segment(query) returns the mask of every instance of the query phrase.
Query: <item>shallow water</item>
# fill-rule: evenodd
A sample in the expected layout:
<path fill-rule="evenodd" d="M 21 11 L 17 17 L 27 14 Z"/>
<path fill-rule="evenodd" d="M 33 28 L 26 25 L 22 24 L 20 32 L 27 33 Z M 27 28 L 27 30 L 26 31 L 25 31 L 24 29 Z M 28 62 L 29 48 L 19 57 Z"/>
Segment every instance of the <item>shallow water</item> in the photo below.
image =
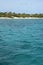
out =
<path fill-rule="evenodd" d="M 10 19 L 12 20 L 5 19 L 1 20 L 3 19 L 0 19 L 0 65 L 43 65 L 43 19 L 36 19 L 32 20 L 34 19 L 29 20 L 27 19 L 28 20 L 22 19 L 24 20 L 20 19 L 18 20 Z"/>

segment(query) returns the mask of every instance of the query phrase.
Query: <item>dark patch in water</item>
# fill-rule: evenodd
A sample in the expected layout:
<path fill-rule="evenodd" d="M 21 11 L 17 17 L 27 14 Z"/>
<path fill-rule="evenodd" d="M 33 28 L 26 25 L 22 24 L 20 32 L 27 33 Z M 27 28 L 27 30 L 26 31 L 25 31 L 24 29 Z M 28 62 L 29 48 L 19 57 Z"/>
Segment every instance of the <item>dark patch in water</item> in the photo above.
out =
<path fill-rule="evenodd" d="M 0 42 L 3 41 L 4 41 L 4 40 L 0 38 Z"/>
<path fill-rule="evenodd" d="M 19 40 L 15 40 L 16 42 L 27 43 L 32 43 L 29 41 L 25 41 Z"/>
<path fill-rule="evenodd" d="M 11 63 L 7 62 L 4 62 L 0 63 L 0 65 L 11 65 Z"/>
<path fill-rule="evenodd" d="M 21 49 L 28 49 L 32 48 L 31 44 L 23 44 L 25 45 L 21 45 Z"/>

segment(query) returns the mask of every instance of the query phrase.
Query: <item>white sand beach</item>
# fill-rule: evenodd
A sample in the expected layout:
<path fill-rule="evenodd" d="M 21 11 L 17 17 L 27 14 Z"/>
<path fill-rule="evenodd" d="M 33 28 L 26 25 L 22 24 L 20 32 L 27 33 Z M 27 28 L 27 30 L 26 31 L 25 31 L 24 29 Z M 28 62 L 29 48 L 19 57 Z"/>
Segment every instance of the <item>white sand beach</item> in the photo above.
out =
<path fill-rule="evenodd" d="M 24 17 L 26 18 L 20 17 L 15 17 L 11 18 L 7 17 L 0 17 L 0 19 L 43 19 L 43 18 L 39 18 L 33 17 Z"/>

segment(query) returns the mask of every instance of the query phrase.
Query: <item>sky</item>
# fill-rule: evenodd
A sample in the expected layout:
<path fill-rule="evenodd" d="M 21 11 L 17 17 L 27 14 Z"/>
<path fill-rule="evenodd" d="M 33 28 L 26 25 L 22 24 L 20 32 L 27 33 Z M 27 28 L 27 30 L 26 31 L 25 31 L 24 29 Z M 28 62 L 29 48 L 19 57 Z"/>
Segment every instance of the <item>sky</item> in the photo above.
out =
<path fill-rule="evenodd" d="M 43 13 L 43 0 L 0 0 L 0 12 L 9 12 L 22 13 Z"/>

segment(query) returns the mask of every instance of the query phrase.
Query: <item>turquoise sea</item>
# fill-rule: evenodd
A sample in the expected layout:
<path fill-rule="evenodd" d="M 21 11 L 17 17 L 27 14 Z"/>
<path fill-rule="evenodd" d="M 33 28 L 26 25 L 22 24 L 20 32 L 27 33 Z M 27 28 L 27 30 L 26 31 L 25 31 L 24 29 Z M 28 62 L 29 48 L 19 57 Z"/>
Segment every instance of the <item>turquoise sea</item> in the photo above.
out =
<path fill-rule="evenodd" d="M 0 19 L 0 65 L 43 65 L 43 19 L 22 19 L 24 20 L 20 19 L 16 19 L 18 20 L 14 19 Z"/>

